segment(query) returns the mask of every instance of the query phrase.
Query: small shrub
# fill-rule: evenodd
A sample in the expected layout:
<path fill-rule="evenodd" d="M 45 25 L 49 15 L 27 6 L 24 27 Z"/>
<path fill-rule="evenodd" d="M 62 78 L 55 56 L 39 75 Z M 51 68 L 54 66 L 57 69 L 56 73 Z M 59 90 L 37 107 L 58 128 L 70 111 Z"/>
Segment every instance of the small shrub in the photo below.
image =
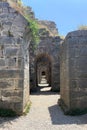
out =
<path fill-rule="evenodd" d="M 82 25 L 77 28 L 80 30 L 87 30 L 87 25 Z"/>
<path fill-rule="evenodd" d="M 30 19 L 30 17 L 26 15 L 24 16 L 27 21 L 28 21 L 29 25 L 28 26 L 31 32 L 32 40 L 33 43 L 37 46 L 39 42 L 39 30 L 38 25 L 36 20 Z"/>
<path fill-rule="evenodd" d="M 21 7 L 23 3 L 22 4 L 22 0 L 18 0 L 18 5 Z"/>

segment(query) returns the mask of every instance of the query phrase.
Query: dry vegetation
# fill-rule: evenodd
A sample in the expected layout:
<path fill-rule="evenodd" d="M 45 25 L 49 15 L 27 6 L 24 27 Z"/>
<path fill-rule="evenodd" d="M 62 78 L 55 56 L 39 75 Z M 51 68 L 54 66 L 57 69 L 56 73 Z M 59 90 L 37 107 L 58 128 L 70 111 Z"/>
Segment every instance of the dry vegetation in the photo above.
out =
<path fill-rule="evenodd" d="M 44 25 L 39 23 L 38 26 L 39 28 L 44 29 L 45 27 L 46 31 L 48 31 L 50 36 L 54 36 L 53 32 L 49 30 L 47 26 Z"/>
<path fill-rule="evenodd" d="M 87 30 L 87 25 L 82 25 L 77 28 L 80 30 Z"/>
<path fill-rule="evenodd" d="M 25 7 L 21 4 L 23 3 L 17 3 L 11 0 L 7 0 L 8 2 L 9 4 L 10 2 L 11 7 L 15 9 L 17 11 L 22 15 L 24 16 L 24 9 Z"/>

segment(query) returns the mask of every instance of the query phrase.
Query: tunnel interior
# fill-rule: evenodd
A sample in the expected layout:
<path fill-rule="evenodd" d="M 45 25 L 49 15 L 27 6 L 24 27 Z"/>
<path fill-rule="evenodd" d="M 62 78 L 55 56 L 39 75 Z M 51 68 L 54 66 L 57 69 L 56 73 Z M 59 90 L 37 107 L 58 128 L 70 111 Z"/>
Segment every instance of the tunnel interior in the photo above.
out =
<path fill-rule="evenodd" d="M 38 88 L 40 86 L 46 87 L 44 86 L 51 86 L 51 61 L 49 57 L 50 56 L 44 55 L 39 55 L 41 56 L 37 57 L 36 64 L 36 80 Z"/>

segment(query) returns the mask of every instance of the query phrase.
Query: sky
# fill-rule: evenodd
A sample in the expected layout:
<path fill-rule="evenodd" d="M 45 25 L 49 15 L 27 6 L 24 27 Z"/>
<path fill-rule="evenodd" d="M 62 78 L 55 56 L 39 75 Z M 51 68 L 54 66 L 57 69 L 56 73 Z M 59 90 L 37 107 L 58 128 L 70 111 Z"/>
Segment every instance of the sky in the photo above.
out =
<path fill-rule="evenodd" d="M 87 0 L 42 0 L 44 1 L 40 0 L 22 0 L 25 5 L 30 6 L 31 6 L 33 11 L 34 11 L 35 15 L 35 17 L 41 20 L 48 20 L 53 21 L 55 22 L 58 29 L 59 34 L 62 35 L 66 36 L 68 32 L 78 29 L 79 26 L 82 25 L 87 25 Z"/>

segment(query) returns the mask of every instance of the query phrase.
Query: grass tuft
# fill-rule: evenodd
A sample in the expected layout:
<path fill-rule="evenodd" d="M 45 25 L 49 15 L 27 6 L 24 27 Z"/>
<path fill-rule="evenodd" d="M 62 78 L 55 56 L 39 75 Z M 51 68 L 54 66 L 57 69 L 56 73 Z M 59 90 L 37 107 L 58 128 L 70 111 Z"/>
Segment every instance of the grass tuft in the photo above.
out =
<path fill-rule="evenodd" d="M 31 102 L 29 102 L 26 106 L 24 111 L 23 114 L 23 115 L 27 115 L 29 112 L 31 106 Z"/>

